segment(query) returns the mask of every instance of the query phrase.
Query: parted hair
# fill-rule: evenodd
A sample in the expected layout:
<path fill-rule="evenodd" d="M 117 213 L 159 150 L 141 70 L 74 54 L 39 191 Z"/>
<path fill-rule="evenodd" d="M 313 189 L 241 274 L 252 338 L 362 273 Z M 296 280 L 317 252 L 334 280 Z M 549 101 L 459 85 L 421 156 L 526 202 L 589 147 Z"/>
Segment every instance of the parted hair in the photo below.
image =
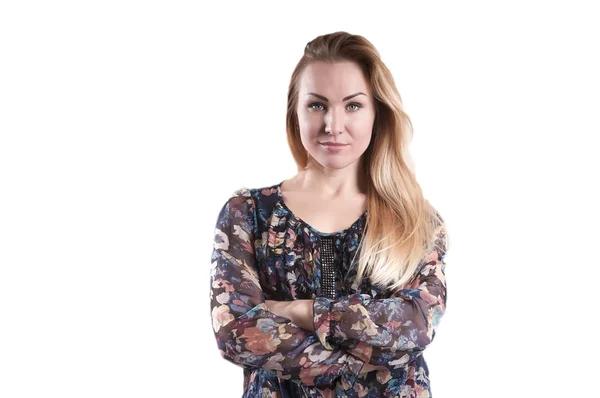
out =
<path fill-rule="evenodd" d="M 297 112 L 300 78 L 306 66 L 314 61 L 335 62 L 351 61 L 359 65 L 371 87 L 375 102 L 375 117 L 371 141 L 362 158 L 365 174 L 367 202 L 367 216 L 364 233 L 358 251 L 357 282 L 368 276 L 372 283 L 395 291 L 407 285 L 418 270 L 421 262 L 433 250 L 439 249 L 446 253 L 445 227 L 441 216 L 424 197 L 422 190 L 415 177 L 414 166 L 409 150 L 409 145 L 413 137 L 413 130 L 410 118 L 404 111 L 401 98 L 392 74 L 383 62 L 378 51 L 373 44 L 363 37 L 345 32 L 335 32 L 316 37 L 306 45 L 303 55 L 293 71 L 288 91 L 286 122 L 287 140 L 299 172 L 307 166 L 309 155 L 301 142 Z M 444 239 L 439 239 L 440 233 Z"/>

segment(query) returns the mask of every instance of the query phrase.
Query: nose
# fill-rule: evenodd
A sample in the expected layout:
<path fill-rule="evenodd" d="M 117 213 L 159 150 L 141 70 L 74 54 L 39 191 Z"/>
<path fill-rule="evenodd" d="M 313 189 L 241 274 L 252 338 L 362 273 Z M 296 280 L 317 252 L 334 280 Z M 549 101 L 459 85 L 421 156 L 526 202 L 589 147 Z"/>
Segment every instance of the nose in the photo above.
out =
<path fill-rule="evenodd" d="M 325 132 L 328 134 L 341 134 L 344 128 L 344 111 L 338 109 L 332 106 L 325 114 Z"/>

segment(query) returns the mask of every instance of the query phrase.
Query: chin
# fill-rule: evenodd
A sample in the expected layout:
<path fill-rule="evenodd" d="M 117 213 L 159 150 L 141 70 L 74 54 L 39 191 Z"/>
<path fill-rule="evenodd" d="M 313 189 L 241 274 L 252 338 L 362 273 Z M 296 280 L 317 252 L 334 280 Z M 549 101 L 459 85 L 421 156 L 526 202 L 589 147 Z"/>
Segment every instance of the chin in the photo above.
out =
<path fill-rule="evenodd" d="M 335 159 L 327 158 L 325 159 L 317 159 L 318 162 L 324 167 L 331 169 L 342 169 L 354 163 L 354 161 L 346 158 L 342 159 Z"/>

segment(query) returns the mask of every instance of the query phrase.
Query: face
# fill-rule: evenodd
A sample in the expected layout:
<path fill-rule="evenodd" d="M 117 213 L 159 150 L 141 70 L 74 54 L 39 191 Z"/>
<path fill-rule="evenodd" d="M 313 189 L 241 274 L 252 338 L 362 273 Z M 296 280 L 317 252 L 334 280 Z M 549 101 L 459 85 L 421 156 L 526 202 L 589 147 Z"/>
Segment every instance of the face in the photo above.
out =
<path fill-rule="evenodd" d="M 359 160 L 369 145 L 372 133 L 375 116 L 375 104 L 369 84 L 358 64 L 351 62 L 313 62 L 304 69 L 299 82 L 299 98 L 297 111 L 302 144 L 312 158 L 325 168 L 340 169 L 353 164 Z M 341 146 L 330 146 L 325 143 L 344 144 Z"/>

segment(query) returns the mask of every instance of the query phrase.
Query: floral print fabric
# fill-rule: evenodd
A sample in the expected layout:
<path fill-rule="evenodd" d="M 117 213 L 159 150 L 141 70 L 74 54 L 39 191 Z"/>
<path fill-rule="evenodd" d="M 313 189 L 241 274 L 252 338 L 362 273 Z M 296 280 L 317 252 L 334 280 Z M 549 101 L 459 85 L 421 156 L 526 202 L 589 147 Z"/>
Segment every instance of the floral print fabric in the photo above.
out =
<path fill-rule="evenodd" d="M 294 215 L 284 203 L 279 183 L 269 187 L 254 189 L 242 188 L 233 193 L 220 210 L 216 223 L 211 272 L 211 307 L 213 327 L 218 347 L 223 357 L 243 368 L 244 397 L 431 397 L 428 368 L 422 353 L 434 338 L 437 327 L 446 307 L 446 290 L 445 273 L 446 231 L 442 220 L 436 230 L 434 247 L 422 261 L 410 284 L 395 292 L 371 286 L 368 280 L 356 281 L 356 263 L 354 259 L 364 228 L 367 211 L 347 229 L 333 233 L 321 233 Z M 269 312 L 264 300 L 290 300 L 313 299 L 315 333 L 302 329 L 288 319 Z M 321 242 L 325 238 L 333 242 L 336 261 L 334 296 L 325 295 L 322 287 Z M 364 363 L 386 368 L 360 374 Z"/>

